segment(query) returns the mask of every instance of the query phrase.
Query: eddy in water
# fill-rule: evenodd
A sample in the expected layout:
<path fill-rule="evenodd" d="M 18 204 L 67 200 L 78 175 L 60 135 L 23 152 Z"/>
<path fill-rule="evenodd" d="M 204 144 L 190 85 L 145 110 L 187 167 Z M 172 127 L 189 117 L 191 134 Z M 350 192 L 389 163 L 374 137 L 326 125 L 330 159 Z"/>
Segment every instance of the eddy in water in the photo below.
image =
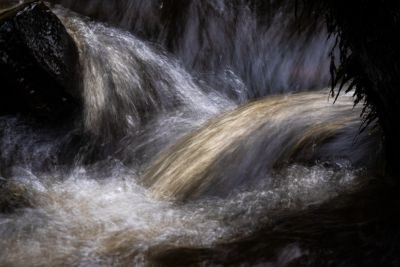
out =
<path fill-rule="evenodd" d="M 35 124 L 19 115 L 5 115 L 0 117 L 1 132 L 0 223 L 0 266 L 286 266 L 301 265 L 303 257 L 318 255 L 310 240 L 315 240 L 341 216 L 341 206 L 352 201 L 350 196 L 378 171 L 380 152 L 379 131 L 369 128 L 360 133 L 362 122 L 359 116 L 362 108 L 354 107 L 351 95 L 341 95 L 334 105 L 328 90 L 269 96 L 255 100 L 248 99 L 248 95 L 264 95 L 248 93 L 244 82 L 232 83 L 232 77 L 216 76 L 234 88 L 221 93 L 205 81 L 194 77 L 172 56 L 126 32 L 83 18 L 60 7 L 55 7 L 51 10 L 58 16 L 77 45 L 82 73 L 82 113 L 67 127 L 54 128 Z M 318 217 L 314 214 L 321 210 L 324 216 Z M 75 142 L 81 134 L 84 141 Z"/>

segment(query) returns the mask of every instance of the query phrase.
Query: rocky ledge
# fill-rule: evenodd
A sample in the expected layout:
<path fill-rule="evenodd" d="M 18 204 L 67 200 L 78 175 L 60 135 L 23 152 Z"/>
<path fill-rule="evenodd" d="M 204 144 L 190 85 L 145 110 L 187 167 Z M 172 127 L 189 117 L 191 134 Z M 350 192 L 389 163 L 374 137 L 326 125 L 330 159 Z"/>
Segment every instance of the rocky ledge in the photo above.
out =
<path fill-rule="evenodd" d="M 80 99 L 79 94 L 81 85 L 78 49 L 74 42 L 61 22 L 42 1 L 32 1 L 4 11 L 0 15 L 0 115 L 11 114 L 22 114 L 29 117 L 38 118 L 42 121 L 62 121 L 70 117 L 80 108 Z"/>

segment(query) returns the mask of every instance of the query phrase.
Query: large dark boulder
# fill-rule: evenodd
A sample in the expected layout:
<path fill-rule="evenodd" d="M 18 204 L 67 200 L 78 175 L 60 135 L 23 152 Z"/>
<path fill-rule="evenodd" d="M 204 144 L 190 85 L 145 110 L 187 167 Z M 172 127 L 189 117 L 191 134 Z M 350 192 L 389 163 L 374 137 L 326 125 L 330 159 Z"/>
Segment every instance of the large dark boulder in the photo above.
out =
<path fill-rule="evenodd" d="M 80 106 L 80 96 L 79 57 L 77 47 L 61 22 L 42 1 L 35 1 L 21 5 L 0 13 L 0 115 L 19 113 L 44 120 L 57 121 L 70 117 Z"/>

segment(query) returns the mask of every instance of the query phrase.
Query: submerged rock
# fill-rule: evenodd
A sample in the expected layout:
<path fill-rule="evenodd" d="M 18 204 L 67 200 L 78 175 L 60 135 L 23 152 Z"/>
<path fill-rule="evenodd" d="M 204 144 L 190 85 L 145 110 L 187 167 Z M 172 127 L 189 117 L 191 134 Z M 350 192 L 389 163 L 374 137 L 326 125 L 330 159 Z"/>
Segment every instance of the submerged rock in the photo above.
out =
<path fill-rule="evenodd" d="M 55 121 L 69 117 L 79 106 L 79 90 L 80 86 L 79 69 L 79 59 L 77 47 L 58 18 L 51 11 L 46 5 L 39 1 L 35 1 L 9 9 L 0 14 L 0 114 L 11 114 L 20 113 L 43 119 Z"/>

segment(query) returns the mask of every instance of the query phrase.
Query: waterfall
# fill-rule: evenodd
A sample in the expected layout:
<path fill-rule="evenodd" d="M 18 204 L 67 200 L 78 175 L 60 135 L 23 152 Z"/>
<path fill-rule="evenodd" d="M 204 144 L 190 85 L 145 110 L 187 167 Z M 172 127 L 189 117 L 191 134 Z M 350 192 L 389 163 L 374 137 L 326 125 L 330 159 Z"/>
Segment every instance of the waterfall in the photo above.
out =
<path fill-rule="evenodd" d="M 361 107 L 353 105 L 351 93 L 340 96 L 335 103 L 326 88 L 329 78 L 329 62 L 327 58 L 332 45 L 320 23 L 298 33 L 293 29 L 293 21 L 287 18 L 291 5 L 281 5 L 276 1 L 270 1 L 275 8 L 270 16 L 262 17 L 251 1 L 183 1 L 176 9 L 177 14 L 187 14 L 174 21 L 168 15 L 173 1 L 76 1 L 53 1 L 104 21 L 95 21 L 59 5 L 49 4 L 77 45 L 82 79 L 82 111 L 70 124 L 56 127 L 33 123 L 19 114 L 0 115 L 0 266 L 191 266 L 213 266 L 230 265 L 230 255 L 235 255 L 232 265 L 290 266 L 291 262 L 308 255 L 309 250 L 296 235 L 302 230 L 301 219 L 289 239 L 278 237 L 280 223 L 291 216 L 295 218 L 349 195 L 359 189 L 379 172 L 381 149 L 379 129 L 368 127 L 362 132 Z M 238 257 L 254 238 L 258 243 L 247 255 L 254 255 L 254 259 Z M 324 233 L 324 221 L 316 221 L 308 227 Z M 327 219 L 336 219 L 334 207 L 331 215 L 328 210 Z M 259 230 L 269 234 L 258 236 Z"/>
<path fill-rule="evenodd" d="M 358 114 L 361 109 L 354 113 L 352 97 L 345 97 L 334 105 L 327 98 L 327 90 L 319 92 L 307 93 L 281 97 L 276 96 L 254 102 L 234 110 L 211 122 L 178 142 L 149 168 L 144 177 L 144 183 L 159 195 L 182 200 L 204 195 L 227 195 L 244 184 L 250 184 L 255 181 L 268 180 L 268 175 L 274 167 L 295 161 L 299 162 L 330 161 L 336 164 L 353 165 L 362 162 L 364 166 L 377 159 L 368 157 L 371 148 L 372 138 L 366 139 L 364 134 L 355 142 L 361 123 Z"/>
<path fill-rule="evenodd" d="M 298 27 L 300 21 L 308 19 L 303 17 L 299 9 L 296 17 L 295 1 L 219 0 L 195 0 L 191 1 L 173 0 L 123 0 L 111 2 L 107 0 L 88 0 L 84 1 L 68 0 L 54 0 L 52 1 L 120 27 L 165 48 L 174 55 L 191 74 L 209 83 L 237 99 L 243 99 L 243 92 L 236 93 L 238 87 L 246 87 L 245 98 L 252 98 L 285 92 L 309 90 L 326 86 L 329 80 L 329 61 L 327 57 L 335 41 L 328 38 L 323 21 L 312 21 L 311 27 Z"/>

